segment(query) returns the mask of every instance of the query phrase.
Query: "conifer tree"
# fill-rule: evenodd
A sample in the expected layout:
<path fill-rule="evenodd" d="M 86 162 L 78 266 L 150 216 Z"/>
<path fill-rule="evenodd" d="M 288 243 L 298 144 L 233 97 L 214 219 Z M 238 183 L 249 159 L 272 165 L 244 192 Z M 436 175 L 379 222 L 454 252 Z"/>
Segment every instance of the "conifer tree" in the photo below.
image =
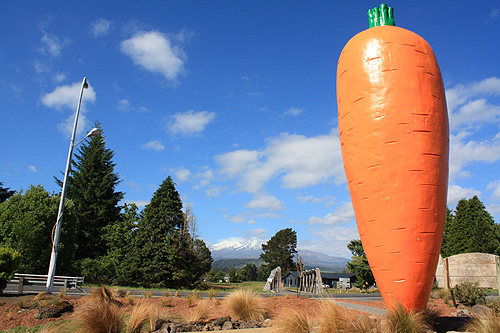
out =
<path fill-rule="evenodd" d="M 187 245 L 183 240 L 183 236 L 181 232 L 184 226 L 184 218 L 181 199 L 170 176 L 167 177 L 156 191 L 153 196 L 150 203 L 146 206 L 143 212 L 143 216 L 139 223 L 135 243 L 137 263 L 140 271 L 141 281 L 136 281 L 147 287 L 172 287 L 177 286 L 179 280 L 183 280 L 182 271 L 178 269 L 183 257 L 186 253 Z"/>
<path fill-rule="evenodd" d="M 296 248 L 297 242 L 296 232 L 290 228 L 279 230 L 266 244 L 262 244 L 263 253 L 259 257 L 265 261 L 264 268 L 268 276 L 274 268 L 279 266 L 282 272 L 282 276 L 285 276 L 286 274 L 294 269 L 294 256 L 297 252 Z"/>
<path fill-rule="evenodd" d="M 114 152 L 106 147 L 106 143 L 100 125 L 96 123 L 96 127 L 101 130 L 100 134 L 92 136 L 89 142 L 82 144 L 73 158 L 71 173 L 68 180 L 67 197 L 74 202 L 76 213 L 76 239 L 77 249 L 76 260 L 87 258 L 95 259 L 106 254 L 107 251 L 103 228 L 120 220 L 121 208 L 118 204 L 125 194 L 115 190 L 120 182 L 119 175 L 114 171 L 115 165 L 112 160 L 114 156 Z"/>
<path fill-rule="evenodd" d="M 498 227 L 495 223 L 492 216 L 487 212 L 485 206 L 477 196 L 470 199 L 461 199 L 457 205 L 454 214 L 447 214 L 441 251 L 442 255 L 446 257 L 462 253 L 473 253 L 477 252 L 481 253 L 500 254 L 500 239 L 498 233 Z"/>
<path fill-rule="evenodd" d="M 0 182 L 0 203 L 3 202 L 16 193 L 14 192 L 16 191 L 11 190 L 8 188 L 1 187 L 3 186 L 3 182 Z"/>

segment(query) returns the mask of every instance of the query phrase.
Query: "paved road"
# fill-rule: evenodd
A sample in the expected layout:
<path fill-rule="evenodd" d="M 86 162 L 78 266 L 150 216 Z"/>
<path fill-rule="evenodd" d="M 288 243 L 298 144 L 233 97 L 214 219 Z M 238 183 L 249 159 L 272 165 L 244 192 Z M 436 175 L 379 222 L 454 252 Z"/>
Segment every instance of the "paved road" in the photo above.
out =
<path fill-rule="evenodd" d="M 332 294 L 315 294 L 302 292 L 300 296 L 318 299 L 331 298 L 339 301 L 346 300 L 354 300 L 360 302 L 369 302 L 383 299 L 380 294 L 350 294 L 346 293 Z M 151 293 L 151 297 L 160 297 L 165 296 L 166 292 L 165 291 L 128 289 L 122 289 L 126 292 L 130 292 L 134 297 L 143 297 L 145 293 Z M 67 289 L 66 295 L 77 296 L 83 296 L 91 292 L 91 287 L 85 286 L 77 289 Z M 25 285 L 23 294 L 37 294 L 45 291 L 45 285 Z M 7 287 L 4 289 L 4 293 L 14 294 L 18 293 L 18 283 L 8 283 Z M 294 295 L 297 293 L 290 291 L 286 291 L 282 293 L 258 293 L 263 297 L 268 297 L 290 295 Z M 231 293 L 229 292 L 221 292 L 216 293 L 216 298 L 224 298 Z M 179 296 L 186 297 L 193 293 L 190 291 L 179 291 Z M 204 291 L 199 292 L 199 297 L 208 298 L 208 292 Z M 58 286 L 54 286 L 53 294 L 58 294 L 62 287 Z M 169 292 L 170 296 L 174 296 L 174 292 Z M 352 303 L 342 302 L 346 304 L 350 304 Z"/>

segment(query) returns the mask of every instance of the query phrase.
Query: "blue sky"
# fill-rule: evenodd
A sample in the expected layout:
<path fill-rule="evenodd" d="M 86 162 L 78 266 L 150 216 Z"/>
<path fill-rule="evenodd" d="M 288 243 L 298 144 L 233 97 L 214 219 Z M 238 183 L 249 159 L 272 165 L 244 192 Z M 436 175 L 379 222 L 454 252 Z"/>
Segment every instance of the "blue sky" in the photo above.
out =
<path fill-rule="evenodd" d="M 290 227 L 297 231 L 298 247 L 349 258 L 346 243 L 358 236 L 344 174 L 337 131 L 336 66 L 340 52 L 350 38 L 368 27 L 366 10 L 381 4 L 373 1 L 196 1 L 93 2 L 58 1 L 40 2 L 11 1 L 2 5 L 0 16 L 2 24 L 0 63 L 1 156 L 0 179 L 4 186 L 18 191 L 39 184 L 52 193 L 59 190 L 53 179 L 65 167 L 71 131 L 82 79 L 87 76 L 90 87 L 84 93 L 77 139 L 82 138 L 96 120 L 102 124 L 108 148 L 115 151 L 114 163 L 122 181 L 118 189 L 125 192 L 125 201 L 144 206 L 164 179 L 171 174 L 186 205 L 190 204 L 197 219 L 200 235 L 210 245 L 229 238 L 236 240 L 256 239 L 265 242 L 279 230 Z M 500 215 L 500 1 L 420 1 L 388 4 L 394 8 L 396 25 L 414 31 L 430 43 L 439 62 L 446 89 L 451 131 L 449 206 L 454 207 L 459 199 L 477 194 L 498 223 Z"/>

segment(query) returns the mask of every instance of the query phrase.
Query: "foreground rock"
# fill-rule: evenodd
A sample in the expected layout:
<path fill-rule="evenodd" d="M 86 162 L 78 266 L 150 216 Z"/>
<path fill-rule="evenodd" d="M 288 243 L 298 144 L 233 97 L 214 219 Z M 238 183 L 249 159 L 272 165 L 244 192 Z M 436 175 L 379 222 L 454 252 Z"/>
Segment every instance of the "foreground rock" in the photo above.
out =
<path fill-rule="evenodd" d="M 246 322 L 234 319 L 228 316 L 206 321 L 201 320 L 199 321 L 194 321 L 187 323 L 174 322 L 169 320 L 159 319 L 156 320 L 154 330 L 149 333 L 165 333 L 188 332 L 217 331 L 224 330 L 239 329 L 258 328 L 268 326 L 269 322 L 261 323 L 263 322 L 252 321 Z"/>

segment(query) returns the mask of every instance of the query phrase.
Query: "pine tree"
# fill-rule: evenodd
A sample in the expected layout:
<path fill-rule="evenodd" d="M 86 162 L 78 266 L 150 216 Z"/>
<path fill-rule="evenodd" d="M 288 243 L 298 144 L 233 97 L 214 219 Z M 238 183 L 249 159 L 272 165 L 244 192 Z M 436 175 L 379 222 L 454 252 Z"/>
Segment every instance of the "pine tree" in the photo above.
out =
<path fill-rule="evenodd" d="M 259 257 L 265 261 L 265 270 L 268 276 L 270 274 L 271 270 L 279 266 L 282 272 L 282 276 L 285 276 L 288 272 L 293 270 L 295 266 L 294 261 L 294 256 L 297 252 L 296 248 L 297 242 L 296 232 L 290 228 L 279 230 L 266 244 L 262 244 L 263 253 Z"/>
<path fill-rule="evenodd" d="M 453 229 L 452 231 L 453 226 L 452 225 L 454 217 L 453 213 L 448 207 L 447 210 L 444 227 L 442 243 L 441 248 L 441 255 L 444 257 L 448 257 L 452 251 L 453 244 L 452 239 L 452 235 Z"/>
<path fill-rule="evenodd" d="M 367 259 L 361 240 L 351 240 L 347 247 L 351 251 L 352 255 L 351 260 L 347 265 L 347 271 L 356 274 L 356 280 L 353 285 L 359 288 L 366 288 L 374 284 L 375 280 Z"/>
<path fill-rule="evenodd" d="M 0 182 L 0 203 L 4 202 L 6 200 L 10 197 L 15 194 L 15 191 L 11 190 L 8 188 L 1 187 L 3 186 L 3 182 Z"/>
<path fill-rule="evenodd" d="M 67 198 L 72 200 L 75 205 L 77 219 L 76 224 L 77 233 L 76 237 L 77 251 L 76 260 L 87 258 L 95 259 L 107 253 L 106 244 L 103 236 L 105 227 L 119 220 L 121 208 L 118 204 L 125 194 L 115 189 L 120 182 L 118 174 L 114 172 L 115 165 L 112 160 L 115 153 L 106 147 L 106 143 L 100 126 L 97 122 L 96 127 L 100 129 L 101 133 L 91 137 L 90 142 L 82 144 L 72 162 L 72 169 L 68 181 Z"/>
<path fill-rule="evenodd" d="M 183 239 L 182 231 L 184 226 L 184 218 L 181 199 L 170 176 L 164 180 L 153 196 L 150 203 L 146 206 L 143 212 L 143 217 L 139 223 L 135 242 L 137 264 L 140 272 L 141 281 L 136 281 L 147 287 L 176 287 L 184 278 L 183 270 L 178 270 L 182 265 L 182 260 L 188 258 L 185 258 L 188 245 Z"/>
<path fill-rule="evenodd" d="M 477 252 L 482 253 L 499 254 L 500 246 L 500 239 L 498 233 L 498 227 L 495 223 L 492 216 L 487 212 L 484 205 L 476 195 L 470 199 L 461 199 L 457 205 L 454 214 L 449 213 L 446 220 L 441 251 L 442 255 L 446 257 L 462 253 L 473 253 Z"/>

